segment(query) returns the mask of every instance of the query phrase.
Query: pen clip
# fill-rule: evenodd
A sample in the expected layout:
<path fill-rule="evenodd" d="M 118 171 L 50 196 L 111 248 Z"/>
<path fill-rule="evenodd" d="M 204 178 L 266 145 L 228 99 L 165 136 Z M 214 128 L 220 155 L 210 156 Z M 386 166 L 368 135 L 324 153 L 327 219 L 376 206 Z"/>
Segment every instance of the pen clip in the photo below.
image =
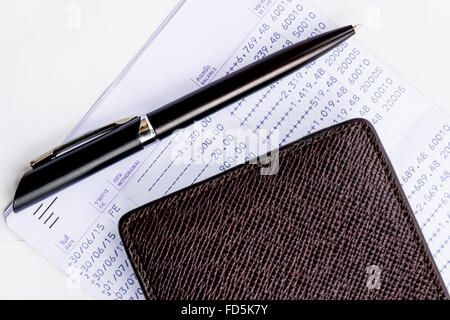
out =
<path fill-rule="evenodd" d="M 31 168 L 35 169 L 40 166 L 53 160 L 59 156 L 69 151 L 79 147 L 86 143 L 107 133 L 126 123 L 137 117 L 129 117 L 105 126 L 101 128 L 91 131 L 64 144 L 57 147 L 43 154 L 30 162 Z"/>

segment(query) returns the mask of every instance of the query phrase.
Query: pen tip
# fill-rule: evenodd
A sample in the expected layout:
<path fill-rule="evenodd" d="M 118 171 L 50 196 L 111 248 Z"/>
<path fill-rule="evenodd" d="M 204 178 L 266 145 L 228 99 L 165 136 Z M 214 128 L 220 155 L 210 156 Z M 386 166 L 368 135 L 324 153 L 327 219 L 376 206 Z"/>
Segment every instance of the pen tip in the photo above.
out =
<path fill-rule="evenodd" d="M 363 24 L 355 24 L 357 25 L 353 25 L 353 27 L 355 31 L 359 29 L 362 25 Z"/>

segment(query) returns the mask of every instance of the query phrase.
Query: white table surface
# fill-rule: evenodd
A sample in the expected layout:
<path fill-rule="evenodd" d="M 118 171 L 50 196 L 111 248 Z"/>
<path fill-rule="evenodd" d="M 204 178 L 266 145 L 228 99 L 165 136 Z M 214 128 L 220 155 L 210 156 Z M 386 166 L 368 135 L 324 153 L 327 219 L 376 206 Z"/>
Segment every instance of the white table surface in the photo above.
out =
<path fill-rule="evenodd" d="M 0 171 L 0 209 L 6 208 L 12 199 L 19 177 L 26 169 L 29 160 L 60 143 L 155 30 L 176 4 L 178 0 L 135 0 L 131 2 L 122 0 L 21 0 L 0 2 L 0 148 L 1 152 Z M 313 0 L 319 8 L 340 25 L 360 23 L 364 25 L 357 38 L 372 51 L 435 103 L 450 113 L 450 0 Z M 9 229 L 4 220 L 0 217 L 0 299 L 87 299 L 91 297 L 79 288 L 74 288 L 63 273 L 43 258 Z"/>

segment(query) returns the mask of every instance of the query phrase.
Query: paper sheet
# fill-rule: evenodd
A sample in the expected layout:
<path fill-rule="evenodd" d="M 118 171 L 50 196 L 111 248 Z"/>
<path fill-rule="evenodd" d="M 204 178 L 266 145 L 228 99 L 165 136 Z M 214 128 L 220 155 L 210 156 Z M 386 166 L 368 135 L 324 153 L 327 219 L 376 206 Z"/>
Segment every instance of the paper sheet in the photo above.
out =
<path fill-rule="evenodd" d="M 121 216 L 136 207 L 224 171 L 270 149 L 285 145 L 306 135 L 351 118 L 364 117 L 373 123 L 390 157 L 446 285 L 450 286 L 450 118 L 354 40 L 350 40 L 316 62 L 269 87 L 163 140 L 151 147 L 114 165 L 20 213 L 6 212 L 8 225 L 31 245 L 63 270 L 95 297 L 117 299 L 142 299 L 143 295 L 120 241 L 117 224 Z M 150 41 L 105 93 L 73 132 L 72 137 L 124 117 L 146 113 L 279 49 L 330 29 L 337 27 L 306 0 L 276 0 L 206 1 L 192 0 L 180 3 L 167 25 Z"/>

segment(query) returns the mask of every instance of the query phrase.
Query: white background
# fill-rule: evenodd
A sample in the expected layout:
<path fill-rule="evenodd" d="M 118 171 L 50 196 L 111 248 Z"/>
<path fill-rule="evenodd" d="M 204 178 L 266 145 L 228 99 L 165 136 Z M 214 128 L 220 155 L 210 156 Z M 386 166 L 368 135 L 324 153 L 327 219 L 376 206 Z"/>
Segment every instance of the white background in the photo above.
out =
<path fill-rule="evenodd" d="M 60 143 L 136 53 L 178 2 L 177 0 L 71 0 L 1 0 L 0 5 L 0 146 L 1 153 L 0 170 L 0 209 L 6 208 L 13 197 L 16 185 L 29 160 Z M 363 28 L 357 37 L 361 42 L 440 107 L 450 112 L 450 0 L 312 0 L 319 8 L 339 25 L 362 23 Z M 91 298 L 81 290 L 73 287 L 63 273 L 50 264 L 10 230 L 0 217 L 0 298 L 78 299 Z"/>

